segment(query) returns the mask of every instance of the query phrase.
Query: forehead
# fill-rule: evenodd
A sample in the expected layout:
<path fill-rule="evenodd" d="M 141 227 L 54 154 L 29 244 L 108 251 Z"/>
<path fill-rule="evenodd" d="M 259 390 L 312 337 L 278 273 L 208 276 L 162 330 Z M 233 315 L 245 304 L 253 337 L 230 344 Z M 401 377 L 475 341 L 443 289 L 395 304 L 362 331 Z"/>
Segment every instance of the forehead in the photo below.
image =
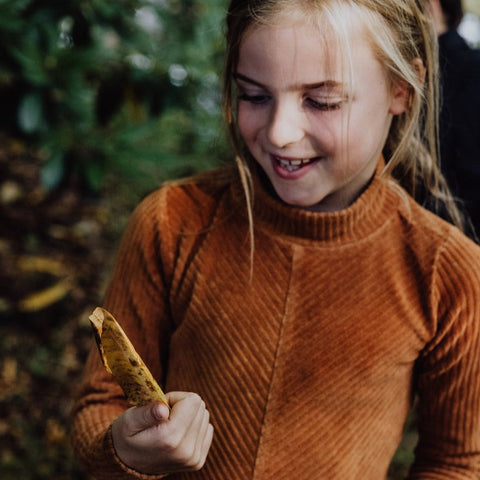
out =
<path fill-rule="evenodd" d="M 287 77 L 291 82 L 310 83 L 329 80 L 342 81 L 344 74 L 350 75 L 360 68 L 368 68 L 375 60 L 369 44 L 365 29 L 360 22 L 350 27 L 348 36 L 340 38 L 331 27 L 326 26 L 322 29 L 319 25 L 307 24 L 291 24 L 284 23 L 269 25 L 258 25 L 250 27 L 241 41 L 237 69 L 239 73 L 248 74 L 255 73 L 257 81 L 262 82 L 263 76 L 269 85 L 273 81 L 280 82 Z"/>

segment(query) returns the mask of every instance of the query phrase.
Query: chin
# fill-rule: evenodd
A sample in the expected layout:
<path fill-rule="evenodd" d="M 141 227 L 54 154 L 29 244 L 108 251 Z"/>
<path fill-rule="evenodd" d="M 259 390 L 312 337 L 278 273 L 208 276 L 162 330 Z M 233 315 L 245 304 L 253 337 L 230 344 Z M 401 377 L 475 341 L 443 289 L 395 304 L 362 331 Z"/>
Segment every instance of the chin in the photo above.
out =
<path fill-rule="evenodd" d="M 277 192 L 277 194 L 282 201 L 284 203 L 290 206 L 300 208 L 311 210 L 315 209 L 321 201 L 313 201 L 309 199 L 294 197 L 287 195 L 282 195 Z"/>

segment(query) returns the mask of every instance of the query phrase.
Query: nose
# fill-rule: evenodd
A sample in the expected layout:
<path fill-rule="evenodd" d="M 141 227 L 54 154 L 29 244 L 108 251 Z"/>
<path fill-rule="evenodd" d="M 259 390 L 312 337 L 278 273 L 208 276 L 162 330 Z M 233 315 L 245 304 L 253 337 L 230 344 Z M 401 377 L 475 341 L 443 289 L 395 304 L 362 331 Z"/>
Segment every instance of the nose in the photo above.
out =
<path fill-rule="evenodd" d="M 284 148 L 300 141 L 304 137 L 305 133 L 303 124 L 304 120 L 302 112 L 299 109 L 295 102 L 285 102 L 283 103 L 278 103 L 272 111 L 267 128 L 267 135 L 268 139 L 272 145 L 278 148 Z"/>

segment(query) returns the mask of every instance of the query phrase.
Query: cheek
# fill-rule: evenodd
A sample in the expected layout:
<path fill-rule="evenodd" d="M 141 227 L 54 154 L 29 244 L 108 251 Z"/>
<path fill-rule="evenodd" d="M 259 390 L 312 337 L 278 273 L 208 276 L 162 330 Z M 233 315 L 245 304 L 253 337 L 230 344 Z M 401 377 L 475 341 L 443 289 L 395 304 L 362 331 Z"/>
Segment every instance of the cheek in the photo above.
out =
<path fill-rule="evenodd" d="M 241 135 L 245 139 L 248 128 L 248 123 L 246 114 L 245 109 L 240 106 L 239 106 L 237 110 L 237 125 Z"/>
<path fill-rule="evenodd" d="M 318 116 L 310 120 L 308 132 L 311 140 L 319 150 L 321 152 L 332 155 L 345 145 L 346 136 L 344 134 L 347 132 L 346 125 L 342 125 L 342 117 L 341 112 L 337 115 L 334 113 L 322 116 Z"/>
<path fill-rule="evenodd" d="M 257 112 L 252 111 L 251 106 L 240 103 L 238 107 L 237 114 L 237 124 L 241 135 L 246 143 L 253 141 L 256 137 L 260 128 L 260 117 Z"/>

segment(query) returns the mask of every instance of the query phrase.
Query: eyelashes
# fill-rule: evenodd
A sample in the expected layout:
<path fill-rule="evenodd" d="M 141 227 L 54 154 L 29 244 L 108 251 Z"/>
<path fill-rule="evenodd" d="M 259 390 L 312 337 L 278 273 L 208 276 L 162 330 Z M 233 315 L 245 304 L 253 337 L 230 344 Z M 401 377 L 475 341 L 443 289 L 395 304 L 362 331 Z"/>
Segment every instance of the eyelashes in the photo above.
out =
<path fill-rule="evenodd" d="M 340 109 L 343 103 L 342 101 L 326 102 L 319 102 L 310 98 L 305 99 L 309 105 L 315 109 L 323 111 L 331 111 Z"/>
<path fill-rule="evenodd" d="M 326 101 L 318 101 L 313 99 L 309 97 L 305 97 L 305 101 L 307 105 L 316 110 L 323 111 L 331 111 L 338 110 L 342 105 L 344 101 L 332 101 L 334 102 Z M 238 96 L 238 100 L 250 103 L 257 106 L 266 105 L 271 100 L 271 96 L 267 95 L 251 95 L 243 93 Z"/>
<path fill-rule="evenodd" d="M 262 105 L 267 103 L 271 98 L 270 96 L 266 95 L 250 95 L 243 93 L 238 96 L 238 100 L 243 101 L 254 104 L 255 105 Z"/>

